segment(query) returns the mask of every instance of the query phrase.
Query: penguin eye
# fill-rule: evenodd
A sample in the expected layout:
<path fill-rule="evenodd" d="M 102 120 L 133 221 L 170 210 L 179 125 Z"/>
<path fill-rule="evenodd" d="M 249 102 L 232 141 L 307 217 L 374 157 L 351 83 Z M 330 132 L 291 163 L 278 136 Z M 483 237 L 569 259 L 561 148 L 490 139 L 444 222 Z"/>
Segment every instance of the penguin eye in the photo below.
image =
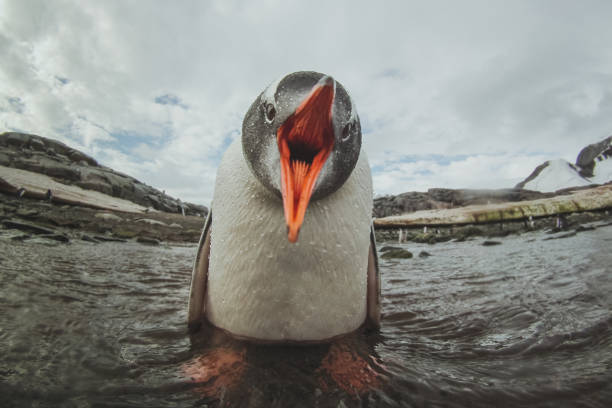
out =
<path fill-rule="evenodd" d="M 271 123 L 274 119 L 276 115 L 276 111 L 273 105 L 271 104 L 266 104 L 264 108 L 265 112 L 266 120 Z"/>
<path fill-rule="evenodd" d="M 341 141 L 343 142 L 347 141 L 350 137 L 353 130 L 353 123 L 351 122 L 345 125 L 342 131 L 342 136 Z"/>

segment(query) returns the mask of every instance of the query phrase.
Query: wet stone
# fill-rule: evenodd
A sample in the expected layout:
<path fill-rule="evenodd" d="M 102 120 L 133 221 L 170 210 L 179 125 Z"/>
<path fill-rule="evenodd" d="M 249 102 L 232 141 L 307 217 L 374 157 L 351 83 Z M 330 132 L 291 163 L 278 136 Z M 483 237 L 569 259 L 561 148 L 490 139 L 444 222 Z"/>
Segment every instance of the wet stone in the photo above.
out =
<path fill-rule="evenodd" d="M 413 257 L 413 254 L 409 251 L 399 248 L 395 248 L 384 252 L 381 256 L 381 258 L 388 259 L 408 259 Z"/>
<path fill-rule="evenodd" d="M 108 242 L 123 242 L 124 244 L 128 240 L 117 238 L 97 235 L 93 238 L 99 241 Z"/>
<path fill-rule="evenodd" d="M 15 213 L 17 216 L 25 218 L 31 218 L 37 216 L 39 213 L 39 211 L 33 209 L 23 208 L 18 208 Z"/>
<path fill-rule="evenodd" d="M 11 220 L 7 220 L 2 222 L 3 226 L 8 229 L 16 229 L 22 231 L 30 232 L 36 234 L 47 234 L 51 235 L 56 233 L 53 231 L 36 225 L 25 223 L 18 222 Z"/>
<path fill-rule="evenodd" d="M 71 241 L 70 240 L 66 235 L 60 234 L 53 234 L 51 235 L 41 235 L 40 238 L 43 238 L 59 242 L 65 243 L 69 243 Z"/>
<path fill-rule="evenodd" d="M 386 251 L 401 249 L 398 247 L 389 246 L 385 246 L 381 248 L 378 251 L 381 253 L 388 252 Z"/>
<path fill-rule="evenodd" d="M 566 233 L 555 236 L 549 237 L 543 239 L 544 241 L 558 239 L 562 239 L 572 237 L 578 234 L 577 233 L 576 231 L 572 231 L 567 233 Z"/>
<path fill-rule="evenodd" d="M 137 240 L 137 242 L 144 244 L 151 245 L 159 245 L 160 243 L 158 240 L 150 238 L 140 237 Z"/>

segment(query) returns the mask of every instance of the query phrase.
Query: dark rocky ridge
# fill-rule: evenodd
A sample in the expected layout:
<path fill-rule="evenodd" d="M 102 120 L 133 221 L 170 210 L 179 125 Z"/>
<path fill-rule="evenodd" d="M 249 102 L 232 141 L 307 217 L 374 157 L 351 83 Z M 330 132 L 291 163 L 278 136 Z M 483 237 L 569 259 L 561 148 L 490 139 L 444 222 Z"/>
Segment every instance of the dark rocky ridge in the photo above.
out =
<path fill-rule="evenodd" d="M 602 155 L 607 158 L 612 157 L 612 136 L 611 136 L 597 143 L 589 145 L 581 150 L 576 160 L 576 166 L 580 169 L 579 172 L 583 177 L 593 177 L 593 172 L 595 165 L 595 160 L 598 156 Z"/>
<path fill-rule="evenodd" d="M 182 216 L 181 214 L 161 212 L 138 213 L 103 211 L 83 206 L 63 205 L 43 200 L 0 194 L 0 239 L 45 243 L 68 243 L 75 240 L 81 240 L 94 243 L 111 241 L 122 242 L 134 240 L 145 243 L 174 242 L 197 242 L 204 222 L 203 218 L 195 216 Z"/>
<path fill-rule="evenodd" d="M 196 215 L 205 216 L 209 210 L 204 206 L 183 202 L 167 195 L 129 176 L 100 165 L 95 159 L 58 141 L 35 135 L 13 132 L 0 133 L 0 165 L 44 174 L 63 184 L 74 185 L 84 189 L 97 191 L 115 197 L 131 201 L 140 205 L 164 212 L 175 213 L 179 212 L 181 203 L 185 210 L 186 215 Z"/>

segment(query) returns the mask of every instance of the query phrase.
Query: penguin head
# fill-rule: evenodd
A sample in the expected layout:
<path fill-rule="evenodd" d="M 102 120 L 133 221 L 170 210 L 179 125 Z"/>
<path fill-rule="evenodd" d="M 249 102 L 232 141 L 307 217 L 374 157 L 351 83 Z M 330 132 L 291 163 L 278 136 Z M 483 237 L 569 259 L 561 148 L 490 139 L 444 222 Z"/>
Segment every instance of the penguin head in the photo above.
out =
<path fill-rule="evenodd" d="M 242 132 L 242 145 L 245 158 L 249 168 L 262 185 L 282 197 L 289 242 L 296 242 L 309 202 L 332 194 L 341 187 L 351 174 L 358 160 L 361 147 L 361 127 L 354 103 L 342 85 L 330 76 L 315 72 L 304 71 L 289 74 L 271 84 L 256 98 L 244 118 Z"/>

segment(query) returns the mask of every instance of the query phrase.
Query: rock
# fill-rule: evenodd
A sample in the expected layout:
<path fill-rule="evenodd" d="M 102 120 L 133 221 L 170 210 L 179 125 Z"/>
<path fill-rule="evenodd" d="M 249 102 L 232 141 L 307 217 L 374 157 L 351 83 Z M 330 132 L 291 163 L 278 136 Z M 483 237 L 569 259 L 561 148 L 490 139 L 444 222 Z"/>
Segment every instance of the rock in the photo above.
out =
<path fill-rule="evenodd" d="M 97 218 L 103 219 L 109 221 L 119 222 L 123 221 L 123 218 L 120 217 L 115 214 L 111 213 L 101 212 L 103 213 L 98 213 L 94 216 Z"/>
<path fill-rule="evenodd" d="M 468 226 L 466 227 L 461 229 L 457 232 L 455 236 L 456 236 L 455 241 L 459 242 L 463 242 L 464 241 L 468 238 L 474 236 L 478 236 L 483 234 L 483 232 L 480 228 L 473 226 Z"/>
<path fill-rule="evenodd" d="M 611 136 L 601 141 L 587 146 L 581 150 L 576 160 L 576 164 L 580 169 L 580 174 L 584 177 L 590 178 L 594 176 L 594 169 L 596 164 L 595 160 L 598 156 L 602 156 L 608 157 L 612 156 L 612 136 Z"/>
<path fill-rule="evenodd" d="M 128 241 L 127 240 L 118 238 L 102 236 L 96 235 L 98 236 L 94 236 L 94 239 L 105 242 L 120 242 L 124 243 Z"/>
<path fill-rule="evenodd" d="M 49 237 L 43 236 L 37 236 L 27 240 L 28 245 L 29 244 L 34 244 L 50 246 L 56 246 L 60 245 L 60 242 L 56 240 L 48 238 Z"/>
<path fill-rule="evenodd" d="M 153 225 L 168 226 L 166 223 L 156 220 L 152 219 L 148 219 L 142 218 L 144 219 L 139 219 L 135 222 L 146 223 L 150 225 Z"/>
<path fill-rule="evenodd" d="M 421 251 L 419 254 L 419 257 L 422 258 L 426 258 L 430 256 L 431 256 L 431 254 L 425 251 Z"/>
<path fill-rule="evenodd" d="M 375 198 L 374 203 L 373 216 L 379 218 L 409 213 L 417 211 L 462 207 L 469 205 L 486 204 L 491 204 L 505 202 L 514 202 L 544 198 L 552 196 L 552 194 L 543 193 L 518 189 L 501 189 L 495 190 L 473 189 L 459 189 L 459 190 L 436 188 L 431 188 L 426 193 L 420 192 L 408 192 L 394 196 L 390 195 Z"/>
<path fill-rule="evenodd" d="M 159 245 L 160 243 L 158 240 L 150 238 L 140 237 L 136 239 L 136 241 L 143 244 L 152 245 Z"/>
<path fill-rule="evenodd" d="M 580 189 L 551 197 L 543 199 L 523 201 L 516 203 L 511 202 L 485 205 L 472 205 L 465 207 L 436 210 L 418 211 L 414 213 L 375 219 L 373 223 L 375 228 L 385 229 L 396 228 L 422 228 L 427 225 L 430 229 L 451 226 L 477 225 L 481 226 L 498 224 L 498 229 L 500 223 L 526 223 L 531 219 L 535 220 L 546 217 L 557 216 L 564 216 L 574 212 L 601 211 L 612 206 L 612 184 L 597 187 Z"/>
<path fill-rule="evenodd" d="M 27 240 L 31 238 L 31 235 L 27 234 L 18 234 L 20 235 L 16 235 L 10 236 L 10 239 L 14 241 L 23 241 Z"/>
<path fill-rule="evenodd" d="M 112 231 L 113 235 L 121 239 L 130 239 L 135 238 L 141 233 L 140 230 L 136 229 L 129 225 L 125 224 L 120 224 L 113 228 Z"/>
<path fill-rule="evenodd" d="M 42 238 L 56 241 L 64 243 L 66 243 L 70 242 L 70 240 L 66 235 L 60 234 L 52 234 L 50 235 L 41 235 L 38 237 Z"/>
<path fill-rule="evenodd" d="M 560 239 L 572 237 L 576 235 L 577 235 L 577 233 L 576 231 L 572 231 L 564 234 L 556 235 L 558 236 L 548 237 L 543 239 L 544 241 L 549 240 Z"/>
<path fill-rule="evenodd" d="M 32 150 L 41 151 L 41 152 L 45 151 L 46 147 L 44 141 L 43 143 L 42 139 L 34 138 L 30 141 L 30 147 Z"/>
<path fill-rule="evenodd" d="M 23 207 L 21 207 L 16 210 L 15 215 L 16 215 L 22 218 L 33 218 L 39 215 L 39 211 L 37 210 L 27 208 Z"/>
<path fill-rule="evenodd" d="M 418 243 L 423 243 L 434 244 L 438 242 L 438 238 L 435 234 L 431 233 L 419 233 L 421 234 L 416 234 L 412 237 L 411 241 Z"/>
<path fill-rule="evenodd" d="M 383 253 L 388 251 L 400 249 L 399 247 L 387 246 L 385 246 L 381 248 L 380 247 L 379 252 Z"/>
<path fill-rule="evenodd" d="M 2 222 L 2 223 L 5 228 L 12 229 L 17 229 L 17 230 L 29 232 L 40 235 L 42 234 L 51 235 L 55 235 L 54 231 L 41 227 L 36 225 L 18 222 L 10 220 L 6 220 Z"/>
<path fill-rule="evenodd" d="M 482 246 L 492 246 L 501 245 L 502 243 L 503 242 L 495 241 L 491 241 L 487 240 L 482 243 Z"/>
<path fill-rule="evenodd" d="M 83 188 L 127 200 L 145 207 L 152 207 L 156 210 L 175 213 L 180 211 L 180 200 L 171 197 L 150 186 L 146 185 L 131 177 L 98 164 L 95 159 L 58 141 L 35 135 L 13 132 L 0 133 L 0 165 L 39 173 L 53 178 L 58 182 Z M 209 210 L 204 206 L 188 203 L 183 203 L 186 215 L 207 214 Z"/>
<path fill-rule="evenodd" d="M 11 162 L 11 160 L 10 156 L 2 152 L 0 152 L 0 165 L 5 166 L 9 166 Z"/>
<path fill-rule="evenodd" d="M 399 248 L 395 248 L 384 252 L 381 256 L 381 258 L 388 259 L 408 259 L 413 257 L 413 254 L 409 251 Z"/>

